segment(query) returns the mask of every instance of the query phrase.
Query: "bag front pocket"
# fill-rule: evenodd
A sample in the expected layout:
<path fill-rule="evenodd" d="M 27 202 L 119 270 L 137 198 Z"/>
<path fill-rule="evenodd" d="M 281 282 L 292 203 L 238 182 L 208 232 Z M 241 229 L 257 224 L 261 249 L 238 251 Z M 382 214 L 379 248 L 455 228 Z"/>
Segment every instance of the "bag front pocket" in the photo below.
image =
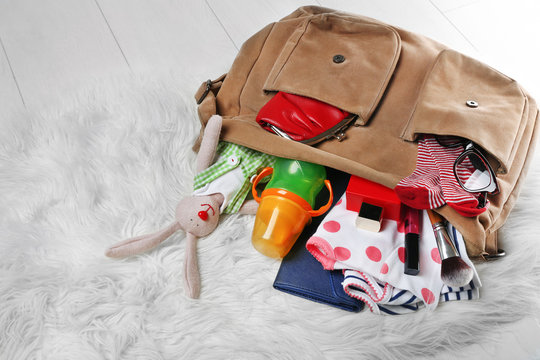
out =
<path fill-rule="evenodd" d="M 451 135 L 462 137 L 473 141 L 498 161 L 498 172 L 506 173 L 511 165 L 518 140 L 523 132 L 524 124 L 523 118 L 526 101 L 524 94 L 517 83 L 512 79 L 489 67 L 473 59 L 452 50 L 445 50 L 440 53 L 424 83 L 414 111 L 402 133 L 402 138 L 411 141 L 415 140 L 418 134 Z"/>
<path fill-rule="evenodd" d="M 330 14 L 320 14 L 308 18 L 292 34 L 282 49 L 264 84 L 264 91 L 280 91 L 312 98 L 359 116 L 357 124 L 366 124 L 375 109 L 387 86 L 398 60 L 401 47 L 401 41 L 396 31 L 390 27 L 374 22 L 358 21 Z"/>

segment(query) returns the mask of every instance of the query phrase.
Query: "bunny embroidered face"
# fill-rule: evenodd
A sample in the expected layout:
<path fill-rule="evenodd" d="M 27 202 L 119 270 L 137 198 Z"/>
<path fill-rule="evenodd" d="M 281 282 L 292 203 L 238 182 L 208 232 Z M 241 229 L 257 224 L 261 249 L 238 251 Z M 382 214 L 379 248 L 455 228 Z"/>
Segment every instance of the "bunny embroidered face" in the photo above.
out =
<path fill-rule="evenodd" d="M 181 200 L 177 207 L 176 214 L 181 227 L 187 232 L 189 232 L 199 237 L 207 235 L 213 231 L 217 226 L 219 219 L 220 212 L 219 209 L 223 200 L 223 195 L 219 194 L 212 194 L 214 195 L 188 197 Z"/>

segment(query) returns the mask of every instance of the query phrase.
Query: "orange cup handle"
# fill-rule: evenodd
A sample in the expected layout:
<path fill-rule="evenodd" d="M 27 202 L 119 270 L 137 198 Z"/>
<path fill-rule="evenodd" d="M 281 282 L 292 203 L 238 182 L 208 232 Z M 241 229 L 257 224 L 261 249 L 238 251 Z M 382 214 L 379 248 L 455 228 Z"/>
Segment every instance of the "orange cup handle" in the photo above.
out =
<path fill-rule="evenodd" d="M 324 182 L 329 192 L 329 199 L 327 203 L 323 206 L 317 210 L 311 210 L 307 212 L 313 217 L 319 216 L 323 214 L 329 210 L 332 204 L 333 200 L 333 190 L 331 184 L 329 180 L 325 180 Z M 252 188 L 252 193 L 253 197 L 256 202 L 260 203 L 261 199 L 257 192 L 256 187 L 260 181 L 267 176 L 271 175 L 273 172 L 273 168 L 266 167 L 257 175 L 253 181 Z"/>
<path fill-rule="evenodd" d="M 329 199 L 327 203 L 323 206 L 317 210 L 313 210 L 309 211 L 309 214 L 313 217 L 319 216 L 323 214 L 329 210 L 332 204 L 333 200 L 333 191 L 329 180 L 325 180 L 324 183 L 328 189 L 329 193 Z"/>
<path fill-rule="evenodd" d="M 273 172 L 273 168 L 269 167 L 265 167 L 255 178 L 253 181 L 252 188 L 252 193 L 253 197 L 256 201 L 256 202 L 260 203 L 261 199 L 258 195 L 257 192 L 256 187 L 260 181 L 261 180 L 267 176 L 272 174 Z"/>

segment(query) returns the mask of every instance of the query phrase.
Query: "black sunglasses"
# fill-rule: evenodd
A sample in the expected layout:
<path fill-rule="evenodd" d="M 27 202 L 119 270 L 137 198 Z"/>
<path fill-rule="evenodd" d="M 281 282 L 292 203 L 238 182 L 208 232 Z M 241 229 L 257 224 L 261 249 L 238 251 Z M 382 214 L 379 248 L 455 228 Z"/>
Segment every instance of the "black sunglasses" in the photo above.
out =
<path fill-rule="evenodd" d="M 454 148 L 460 146 L 464 147 L 464 150 L 455 161 L 453 167 L 454 175 L 459 185 L 466 191 L 472 193 L 478 193 L 479 208 L 485 207 L 487 200 L 487 194 L 497 194 L 499 191 L 495 172 L 482 152 L 475 147 L 472 141 L 456 136 L 436 136 L 437 141 L 441 146 Z"/>

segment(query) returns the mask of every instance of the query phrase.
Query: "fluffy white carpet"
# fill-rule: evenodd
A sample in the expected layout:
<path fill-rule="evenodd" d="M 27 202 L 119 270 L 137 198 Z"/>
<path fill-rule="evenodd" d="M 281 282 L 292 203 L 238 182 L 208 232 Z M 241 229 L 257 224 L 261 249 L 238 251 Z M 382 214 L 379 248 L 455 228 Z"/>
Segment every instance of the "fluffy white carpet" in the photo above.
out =
<path fill-rule="evenodd" d="M 224 216 L 216 232 L 198 242 L 202 284 L 201 299 L 193 300 L 185 297 L 181 277 L 185 235 L 180 232 L 152 252 L 125 260 L 107 259 L 103 254 L 106 247 L 120 240 L 155 230 L 172 220 L 176 202 L 191 191 L 195 156 L 190 149 L 199 129 L 192 88 L 184 86 L 180 78 L 174 80 L 122 79 L 102 84 L 54 108 L 1 118 L 0 147 L 0 318 L 0 359 L 322 359 L 434 358 L 441 354 L 455 358 L 473 343 L 490 349 L 507 324 L 539 312 L 540 288 L 540 221 L 540 157 L 536 158 L 518 203 L 501 234 L 502 245 L 510 255 L 500 261 L 477 266 L 484 286 L 479 301 L 446 303 L 430 314 L 425 311 L 398 317 L 381 317 L 366 312 L 350 313 L 288 295 L 271 288 L 280 262 L 259 255 L 249 243 L 253 216 Z"/>

